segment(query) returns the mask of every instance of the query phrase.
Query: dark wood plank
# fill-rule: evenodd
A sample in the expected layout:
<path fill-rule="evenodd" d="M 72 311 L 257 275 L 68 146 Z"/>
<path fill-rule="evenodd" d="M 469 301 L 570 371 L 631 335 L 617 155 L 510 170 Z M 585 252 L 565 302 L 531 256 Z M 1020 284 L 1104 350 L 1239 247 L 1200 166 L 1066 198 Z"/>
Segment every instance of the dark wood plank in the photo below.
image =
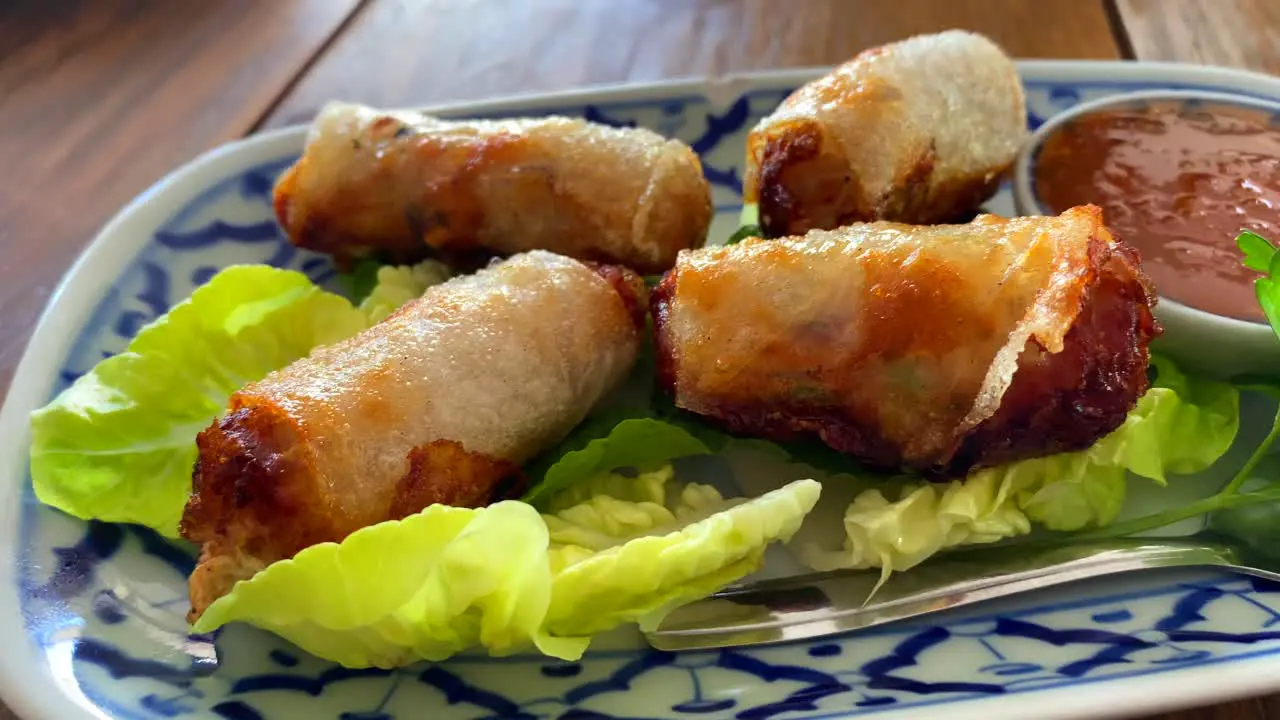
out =
<path fill-rule="evenodd" d="M 1260 717 L 1263 720 L 1280 720 L 1280 693 L 1259 699 L 1262 710 Z"/>
<path fill-rule="evenodd" d="M 1116 10 L 1136 59 L 1177 61 L 1230 66 L 1280 74 L 1280 0 L 1116 0 Z"/>
<path fill-rule="evenodd" d="M 1268 720 L 1277 716 L 1268 714 L 1262 700 L 1255 698 L 1200 707 L 1191 708 L 1138 719 L 1139 720 Z"/>
<path fill-rule="evenodd" d="M 4 168 L 4 192 L 0 193 L 0 341 L 0 392 L 7 392 L 10 377 L 40 310 L 75 256 L 115 211 L 166 172 L 221 142 L 243 135 L 270 109 L 292 81 L 359 4 L 359 0 L 296 0 L 199 2 L 26 0 L 0 3 L 0 168 Z"/>
<path fill-rule="evenodd" d="M 962 27 L 984 32 L 1020 57 L 1113 58 L 1118 56 L 1101 0 L 1040 0 L 1033 3 L 998 0 L 808 0 L 610 0 L 598 3 L 575 0 L 489 0 L 482 4 L 461 0 L 436 0 L 427 4 L 405 0 L 380 0 L 370 5 L 271 115 L 268 126 L 305 122 L 329 99 L 342 99 L 384 106 L 408 105 L 572 88 L 592 84 L 711 75 L 733 71 L 835 64 L 867 47 L 919 33 Z"/>

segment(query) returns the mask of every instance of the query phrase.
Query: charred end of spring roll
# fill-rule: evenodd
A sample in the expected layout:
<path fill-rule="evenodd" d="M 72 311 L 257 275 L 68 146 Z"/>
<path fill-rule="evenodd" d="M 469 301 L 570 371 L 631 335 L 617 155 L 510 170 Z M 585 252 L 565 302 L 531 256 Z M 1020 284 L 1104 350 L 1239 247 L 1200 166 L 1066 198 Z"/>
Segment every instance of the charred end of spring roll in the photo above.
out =
<path fill-rule="evenodd" d="M 1028 457 L 1083 450 L 1119 427 L 1148 387 L 1149 343 L 1162 332 L 1152 313 L 1157 297 L 1141 268 L 1137 251 L 1131 246 L 1094 239 L 1090 246 L 1091 272 L 1084 297 L 1060 351 L 1051 353 L 1033 335 L 1018 358 L 1015 373 L 994 414 L 969 431 L 948 466 L 952 472 L 963 472 L 974 467 L 996 465 Z"/>
<path fill-rule="evenodd" d="M 800 88 L 755 127 L 748 137 L 748 168 L 745 179 L 745 201 L 758 204 L 761 228 L 768 237 L 798 235 L 813 229 L 832 229 L 849 223 L 882 220 L 919 224 L 968 220 L 996 190 L 1026 136 L 1024 92 L 1013 62 L 991 40 L 971 32 L 951 31 L 911 39 L 864 52 L 825 76 Z"/>
<path fill-rule="evenodd" d="M 233 396 L 226 415 L 199 434 L 193 489 L 180 527 L 184 537 L 203 546 L 200 561 L 190 580 L 192 621 L 238 581 L 313 544 L 341 540 L 361 527 L 405 517 L 435 503 L 476 508 L 500 498 L 520 481 L 520 465 L 567 434 L 628 371 L 638 350 L 647 301 L 642 280 L 628 269 L 590 265 L 544 252 L 534 251 L 436 287 L 357 337 L 314 351 L 312 355 L 243 388 Z"/>
<path fill-rule="evenodd" d="M 948 475 L 1023 458 L 1085 448 L 1120 425 L 1147 387 L 1148 344 L 1161 331 L 1151 311 L 1156 299 L 1132 249 L 1110 236 L 1096 207 L 1073 209 L 1056 218 L 1001 219 L 983 215 L 970 225 L 918 227 L 879 222 L 771 241 L 749 240 L 734 246 L 686 252 L 652 294 L 659 379 L 680 407 L 718 422 L 732 432 L 784 440 L 810 435 L 873 466 Z"/>
<path fill-rule="evenodd" d="M 197 441 L 199 453 L 193 477 L 193 495 L 183 515 L 182 531 L 187 540 L 203 544 L 200 561 L 190 580 L 193 623 L 209 604 L 274 560 L 287 558 L 312 545 L 341 539 L 367 524 L 406 517 L 436 503 L 460 507 L 480 507 L 496 499 L 495 495 L 519 481 L 519 468 L 511 463 L 467 450 L 460 443 L 440 439 L 414 447 L 407 452 L 405 473 L 396 481 L 381 511 L 371 515 L 317 502 L 324 490 L 314 486 L 317 459 L 297 434 L 304 431 L 282 408 L 269 404 L 254 404 L 252 398 L 237 397 L 234 402 L 244 404 L 199 434 Z"/>
<path fill-rule="evenodd" d="M 273 193 L 276 217 L 293 244 L 336 256 L 339 261 L 375 254 L 403 263 L 433 254 L 454 263 L 541 249 L 583 260 L 622 265 L 647 273 L 669 269 L 679 250 L 703 244 L 712 217 L 710 190 L 696 153 L 686 145 L 643 129 L 613 127 L 562 117 L 497 121 L 447 121 L 415 113 L 382 112 L 359 105 L 332 102 L 318 115 L 301 158 L 279 180 Z"/>

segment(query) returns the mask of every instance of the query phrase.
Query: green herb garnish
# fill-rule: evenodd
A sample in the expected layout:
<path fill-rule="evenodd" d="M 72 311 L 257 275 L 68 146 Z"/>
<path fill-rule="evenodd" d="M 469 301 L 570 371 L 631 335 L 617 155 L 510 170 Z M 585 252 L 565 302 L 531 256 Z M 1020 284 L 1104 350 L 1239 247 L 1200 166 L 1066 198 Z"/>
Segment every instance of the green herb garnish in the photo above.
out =
<path fill-rule="evenodd" d="M 1255 233 L 1246 231 L 1241 233 L 1236 239 L 1236 243 L 1245 256 L 1244 265 L 1249 268 L 1262 273 L 1269 273 L 1271 264 L 1277 249 L 1266 239 Z"/>
<path fill-rule="evenodd" d="M 1280 284 L 1280 254 L 1272 243 L 1256 233 L 1245 231 L 1238 236 L 1236 242 L 1245 255 L 1244 265 L 1265 275 L 1255 280 L 1255 290 L 1258 301 L 1273 330 L 1280 338 Z"/>

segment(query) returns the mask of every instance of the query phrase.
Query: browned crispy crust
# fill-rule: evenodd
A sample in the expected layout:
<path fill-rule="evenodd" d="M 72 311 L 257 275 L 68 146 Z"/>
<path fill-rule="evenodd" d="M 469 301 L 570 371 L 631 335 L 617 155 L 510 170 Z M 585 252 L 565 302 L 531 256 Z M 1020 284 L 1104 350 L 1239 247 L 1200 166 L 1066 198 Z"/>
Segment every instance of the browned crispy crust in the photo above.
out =
<path fill-rule="evenodd" d="M 541 248 L 580 260 L 624 265 L 646 273 L 669 269 L 679 250 L 702 244 L 713 213 L 710 194 L 697 154 L 686 146 L 662 145 L 663 171 L 645 165 L 633 144 L 619 143 L 602 132 L 626 132 L 584 124 L 565 130 L 554 142 L 536 134 L 489 130 L 467 136 L 419 131 L 396 117 L 382 114 L 353 136 L 338 167 L 323 166 L 307 152 L 281 176 L 274 188 L 273 205 L 277 219 L 293 244 L 333 256 L 342 265 L 371 254 L 400 264 L 432 256 L 461 267 L 475 268 L 488 259 Z M 591 147 L 587 160 L 562 150 Z"/>
<path fill-rule="evenodd" d="M 857 189 L 859 183 L 853 168 L 836 156 L 821 153 L 823 138 L 820 126 L 812 121 L 796 121 L 787 125 L 784 130 L 765 137 L 753 132 L 748 138 L 748 152 L 758 170 L 758 181 L 747 186 L 744 202 L 758 204 L 760 227 L 766 237 L 798 235 L 814 228 L 833 228 L 850 221 L 874 219 L 874 210 L 869 201 Z"/>
<path fill-rule="evenodd" d="M 758 203 L 761 227 L 767 238 L 801 234 L 814 229 L 832 229 L 855 222 L 888 221 L 922 225 L 963 221 L 976 213 L 1010 167 L 1027 132 L 1024 91 L 1011 58 L 989 39 L 965 30 L 918 36 L 864 51 L 832 71 L 799 87 L 754 127 L 748 136 L 744 202 Z"/>
<path fill-rule="evenodd" d="M 193 475 L 193 489 L 179 529 L 184 538 L 203 545 L 200 561 L 190 580 L 191 620 L 197 619 L 212 602 L 266 566 L 316 544 L 336 541 L 369 524 L 406 517 L 436 503 L 460 507 L 479 507 L 518 492 L 526 481 L 516 465 L 536 447 L 515 458 L 495 457 L 472 450 L 445 433 L 396 445 L 390 457 L 405 457 L 404 465 L 380 475 L 360 467 L 347 469 L 346 475 L 320 459 L 335 443 L 334 433 L 348 424 L 355 433 L 387 433 L 405 429 L 386 418 L 397 417 L 394 400 L 375 388 L 377 373 L 367 369 L 356 393 L 357 405 L 337 418 L 320 411 L 318 424 L 300 419 L 317 415 L 299 412 L 299 403 L 312 407 L 341 384 L 328 380 L 314 393 L 281 391 L 293 366 L 233 394 L 227 413 L 197 436 L 198 456 Z M 582 337 L 578 344 L 605 343 L 604 351 L 622 356 L 612 345 L 620 334 L 630 337 L 633 344 L 644 324 L 647 300 L 643 280 L 628 269 L 605 265 L 590 266 L 594 276 L 570 259 L 551 257 L 585 276 L 596 301 L 582 307 L 604 338 Z M 455 306 L 459 298 L 435 295 L 404 306 L 378 327 L 383 331 L 398 320 L 412 322 L 433 301 L 437 309 Z M 360 355 L 366 344 L 354 337 L 324 363 L 329 367 L 352 369 L 349 359 Z M 523 427 L 523 434 L 546 434 L 547 420 L 538 409 L 536 427 Z M 466 400 L 440 398 L 466 412 Z M 523 376 L 521 366 L 515 365 L 504 377 Z M 345 485 L 347 495 L 332 491 L 335 480 Z M 550 322 L 540 316 L 529 318 L 540 328 Z M 358 503 L 351 497 L 351 485 L 359 485 Z M 615 293 L 622 306 L 607 307 Z M 477 371 L 493 373 L 496 362 Z M 503 406 L 508 420 L 514 409 Z M 301 373 L 314 380 L 314 371 Z M 601 366 L 599 372 L 616 372 Z"/>
<path fill-rule="evenodd" d="M 855 168 L 840 154 L 823 146 L 827 141 L 821 125 L 811 120 L 795 120 L 764 132 L 752 132 L 747 147 L 758 176 L 747 186 L 745 201 L 758 203 L 760 226 L 766 238 L 800 235 L 812 229 L 830 229 L 856 222 L 884 220 L 916 224 L 934 224 L 967 220 L 995 192 L 1009 164 L 984 172 L 932 180 L 937 157 L 932 146 L 913 157 L 896 178 L 892 192 L 873 198 L 864 191 Z"/>
<path fill-rule="evenodd" d="M 732 396 L 698 398 L 705 416 L 732 432 L 786 441 L 814 435 L 833 448 L 879 468 L 916 470 L 937 476 L 959 476 L 974 468 L 1087 447 L 1119 426 L 1147 387 L 1148 344 L 1162 332 L 1151 311 L 1156 299 L 1133 248 L 1095 234 L 1089 241 L 1090 272 L 1078 301 L 1078 311 L 1060 352 L 1049 353 L 1032 337 L 1019 357 L 1018 368 L 995 413 L 960 436 L 950 452 L 925 464 L 907 461 L 898 443 L 886 437 L 873 418 L 872 408 L 850 406 L 848 389 L 799 387 L 789 400 L 760 400 L 753 387 L 738 387 Z M 670 327 L 680 273 L 680 265 L 668 273 L 651 295 L 659 386 L 675 396 L 680 370 Z M 907 323 L 931 322 L 930 318 L 896 316 L 892 306 L 904 296 L 891 292 L 868 302 L 859 332 L 878 340 L 875 349 L 893 354 Z M 951 318 L 944 312 L 937 315 L 938 327 L 912 335 L 933 337 L 939 354 L 954 340 L 948 335 L 983 321 L 979 318 Z M 898 286 L 898 293 L 933 292 L 937 307 L 947 307 L 945 273 L 936 272 L 924 281 Z M 859 358 L 850 358 L 839 376 L 851 387 L 858 382 Z M 714 329 L 707 328 L 704 337 L 714 340 Z"/>
<path fill-rule="evenodd" d="M 289 557 L 304 547 L 342 535 L 327 512 L 316 512 L 311 463 L 298 429 L 279 408 L 261 405 L 235 408 L 197 436 L 198 456 L 193 475 L 193 492 L 184 512 L 180 528 L 183 538 L 203 544 L 201 559 L 190 580 L 192 610 L 188 618 L 194 621 L 211 602 L 227 592 L 233 584 L 273 560 Z"/>
<path fill-rule="evenodd" d="M 594 263 L 587 263 L 596 273 L 609 282 L 621 300 L 637 329 L 644 329 L 648 315 L 648 291 L 643 278 L 625 267 Z"/>
<path fill-rule="evenodd" d="M 1157 299 L 1139 263 L 1137 250 L 1121 243 L 1108 247 L 1095 242 L 1090 249 L 1098 271 L 1060 353 L 1049 354 L 1033 338 L 1022 353 L 1014 379 L 995 414 L 972 430 L 964 439 L 946 469 L 958 473 L 976 466 L 991 466 L 1026 457 L 1085 449 L 1120 426 L 1148 386 L 1149 344 L 1162 331 L 1152 312 Z"/>
<path fill-rule="evenodd" d="M 506 482 L 519 477 L 521 471 L 514 464 L 467 451 L 461 444 L 450 440 L 437 440 L 423 446 L 413 448 L 408 454 L 409 468 L 397 484 L 386 514 L 387 519 L 400 519 L 418 512 L 434 503 L 460 507 L 478 507 L 488 504 L 493 498 L 495 490 Z"/>
<path fill-rule="evenodd" d="M 412 262 L 427 256 L 432 251 L 449 261 L 456 255 L 495 255 L 477 247 L 484 217 L 476 187 L 476 174 L 490 163 L 512 162 L 513 152 L 519 149 L 509 136 L 496 135 L 476 141 L 472 147 L 446 146 L 424 138 L 402 152 L 388 153 L 370 161 L 381 167 L 373 176 L 388 186 L 380 188 L 371 185 L 344 188 L 345 192 L 332 192 L 321 201 L 308 203 L 307 212 L 299 212 L 298 192 L 299 176 L 312 171 L 310 158 L 305 154 L 280 177 L 273 191 L 273 203 L 277 219 L 295 245 L 328 254 L 343 262 L 374 253 L 394 262 Z M 370 201 L 370 194 L 379 193 L 389 202 L 400 193 L 391 192 L 390 178 L 408 174 L 415 162 L 427 167 L 442 166 L 454 168 L 451 178 L 419 189 L 421 200 L 387 208 L 386 216 L 357 227 L 345 220 Z M 386 115 L 375 120 L 369 128 L 369 139 L 393 137 L 401 124 Z M 525 191 L 536 204 L 550 200 L 542 191 L 551 191 L 544 183 L 530 182 Z M 407 176 L 399 181 L 412 182 Z"/>
<path fill-rule="evenodd" d="M 314 465 L 303 440 L 307 433 L 276 406 L 262 404 L 237 408 L 198 435 L 199 454 L 193 477 L 193 494 L 182 519 L 181 533 L 187 540 L 204 544 L 201 561 L 190 582 L 192 608 L 188 618 L 194 622 L 209 604 L 230 590 L 234 584 L 276 560 L 285 559 L 316 543 L 341 540 L 359 528 L 339 508 L 329 507 L 317 482 Z M 519 469 L 513 464 L 466 450 L 459 442 L 439 440 L 409 450 L 407 473 L 397 482 L 382 520 L 401 519 L 436 503 L 460 507 L 480 507 L 519 478 Z"/>
<path fill-rule="evenodd" d="M 875 423 L 851 416 L 847 410 L 801 401 L 776 401 L 763 402 L 746 394 L 752 389 L 743 387 L 744 394 L 731 397 L 704 398 L 703 403 L 713 408 L 701 415 L 732 433 L 781 441 L 792 441 L 807 436 L 816 436 L 831 447 L 854 456 L 874 466 L 897 467 L 903 462 L 898 446 L 878 432 Z M 674 397 L 678 378 L 677 357 L 679 352 L 668 330 L 680 271 L 678 266 L 665 275 L 650 297 L 654 328 L 656 379 L 657 387 Z"/>

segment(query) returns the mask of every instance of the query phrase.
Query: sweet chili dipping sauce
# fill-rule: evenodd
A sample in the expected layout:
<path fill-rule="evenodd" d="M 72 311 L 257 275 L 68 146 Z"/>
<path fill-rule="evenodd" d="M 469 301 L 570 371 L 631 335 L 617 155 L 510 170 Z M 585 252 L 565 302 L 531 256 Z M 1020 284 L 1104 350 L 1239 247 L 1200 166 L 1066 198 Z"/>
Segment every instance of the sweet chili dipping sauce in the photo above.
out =
<path fill-rule="evenodd" d="M 1104 209 L 1104 220 L 1116 236 L 1139 249 L 1143 267 L 1161 296 L 1219 315 L 1264 323 L 1254 295 L 1253 282 L 1257 274 L 1243 267 L 1234 239 L 1242 229 L 1250 229 L 1273 241 L 1280 240 L 1280 119 L 1264 109 L 1215 102 L 1168 99 L 1088 113 L 1063 125 L 1045 140 L 1035 162 L 1036 195 L 1054 215 L 1076 205 L 1092 203 Z"/>

